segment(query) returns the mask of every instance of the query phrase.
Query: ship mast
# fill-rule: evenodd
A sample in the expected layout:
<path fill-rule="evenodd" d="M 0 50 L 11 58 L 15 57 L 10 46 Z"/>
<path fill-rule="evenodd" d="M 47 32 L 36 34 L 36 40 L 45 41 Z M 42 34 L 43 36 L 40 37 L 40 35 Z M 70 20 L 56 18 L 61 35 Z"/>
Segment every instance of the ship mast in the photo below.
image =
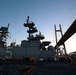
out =
<path fill-rule="evenodd" d="M 27 31 L 29 35 L 28 40 L 29 38 L 29 41 L 33 39 L 33 38 L 32 34 L 37 32 L 38 31 L 36 27 L 35 26 L 34 22 L 30 21 L 32 22 L 29 22 L 29 17 L 28 15 L 26 22 L 25 24 L 24 22 L 24 26 L 29 28 Z"/>
<path fill-rule="evenodd" d="M 7 45 L 6 41 L 8 36 L 9 31 L 8 33 L 9 23 L 7 27 L 1 27 L 0 30 L 0 47 L 6 47 Z"/>

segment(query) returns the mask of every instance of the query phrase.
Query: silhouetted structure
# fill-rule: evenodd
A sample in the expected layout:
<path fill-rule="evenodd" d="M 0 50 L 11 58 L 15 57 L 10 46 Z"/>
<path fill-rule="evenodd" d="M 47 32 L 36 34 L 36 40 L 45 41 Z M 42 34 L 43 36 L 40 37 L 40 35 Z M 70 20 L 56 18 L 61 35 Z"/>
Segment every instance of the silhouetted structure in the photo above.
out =
<path fill-rule="evenodd" d="M 9 31 L 8 33 L 9 24 L 8 23 L 8 27 L 1 27 L 0 30 L 0 47 L 5 47 L 6 45 L 6 40 L 8 36 Z"/>
<path fill-rule="evenodd" d="M 42 41 L 45 37 L 41 34 L 40 30 L 39 33 L 40 34 L 33 34 L 37 32 L 38 32 L 37 28 L 35 26 L 34 22 L 30 21 L 29 20 L 29 16 L 28 16 L 26 21 L 27 22 L 23 24 L 25 25 L 23 26 L 28 27 L 27 34 L 28 32 L 28 36 L 27 40 L 22 40 L 20 45 L 18 46 L 19 45 L 15 45 L 15 42 L 11 43 L 9 47 L 0 48 L 0 57 L 3 58 L 14 58 L 27 59 L 27 58 L 34 59 L 38 59 L 39 61 L 40 58 L 43 59 L 41 58 L 46 59 L 48 60 L 48 58 L 51 59 L 55 58 L 54 57 L 54 50 L 53 46 L 50 45 L 51 42 L 49 41 L 45 41 L 41 42 L 41 39 Z M 1 29 L 5 32 L 3 33 L 7 33 L 4 35 L 8 34 L 8 27 L 6 28 Z M 5 44 L 5 41 L 1 41 L 4 42 Z M 47 45 L 47 49 L 46 47 Z"/>
<path fill-rule="evenodd" d="M 76 31 L 76 20 L 75 20 L 65 33 L 63 36 L 61 29 L 61 27 L 60 25 L 60 30 L 57 31 L 60 31 L 62 36 L 61 38 L 57 43 L 57 35 L 56 38 L 56 42 L 55 49 L 58 51 L 57 49 L 61 46 L 63 45 L 64 46 L 64 50 L 65 54 L 69 60 L 69 56 L 68 56 L 66 51 L 65 44 L 64 44 L 66 40 L 68 40 Z M 56 25 L 55 27 L 55 36 L 56 34 Z"/>
<path fill-rule="evenodd" d="M 65 33 L 62 37 L 57 43 L 55 47 L 58 46 L 63 45 L 65 41 L 71 37 L 76 31 L 76 20 L 75 20 Z"/>
<path fill-rule="evenodd" d="M 62 45 L 63 47 L 61 51 L 59 47 L 57 44 L 58 40 L 57 39 L 57 32 L 60 32 L 61 33 L 61 37 L 63 37 L 63 35 L 61 25 L 59 25 L 60 29 L 61 30 L 56 30 L 56 25 L 54 25 L 55 29 L 55 33 L 56 41 L 56 47 L 55 48 L 57 57 L 59 55 L 61 55 L 62 57 L 63 53 L 66 55 L 67 55 L 66 48 L 65 49 L 65 44 L 63 43 Z"/>
<path fill-rule="evenodd" d="M 38 36 L 37 34 L 34 38 L 33 34 L 39 31 L 37 29 L 35 26 L 34 22 L 30 21 L 32 22 L 29 22 L 29 17 L 28 15 L 27 20 L 26 22 L 28 23 L 24 23 L 24 26 L 29 28 L 30 29 L 26 31 L 29 33 L 29 38 L 28 36 L 29 41 L 32 40 L 40 40 L 41 38 L 41 40 L 45 38 L 41 33 L 40 31 Z"/>

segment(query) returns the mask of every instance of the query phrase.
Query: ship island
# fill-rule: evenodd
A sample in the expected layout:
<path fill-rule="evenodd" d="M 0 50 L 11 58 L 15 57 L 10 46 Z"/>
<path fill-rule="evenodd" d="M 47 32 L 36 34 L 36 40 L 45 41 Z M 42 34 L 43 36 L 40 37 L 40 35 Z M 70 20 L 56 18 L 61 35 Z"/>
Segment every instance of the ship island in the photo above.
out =
<path fill-rule="evenodd" d="M 38 32 L 38 30 L 35 26 L 35 23 L 31 21 L 29 21 L 29 16 L 28 16 L 26 21 L 27 22 L 23 24 L 23 26 L 28 28 L 27 32 L 28 34 L 28 36 L 26 40 L 24 39 L 25 40 L 21 40 L 21 42 L 20 46 L 16 46 L 15 43 L 15 42 L 10 43 L 10 46 L 7 46 L 7 42 L 6 41 L 8 37 L 9 33 L 8 28 L 9 30 L 9 23 L 7 27 L 1 27 L 0 30 L 0 58 L 3 59 L 18 59 L 33 60 L 53 60 L 54 58 L 54 48 L 51 44 L 50 46 L 51 41 L 40 41 L 44 39 L 45 39 L 44 35 L 42 35 L 42 34 L 39 30 L 39 34 L 34 35 L 34 33 Z M 46 47 L 47 45 L 47 49 Z"/>

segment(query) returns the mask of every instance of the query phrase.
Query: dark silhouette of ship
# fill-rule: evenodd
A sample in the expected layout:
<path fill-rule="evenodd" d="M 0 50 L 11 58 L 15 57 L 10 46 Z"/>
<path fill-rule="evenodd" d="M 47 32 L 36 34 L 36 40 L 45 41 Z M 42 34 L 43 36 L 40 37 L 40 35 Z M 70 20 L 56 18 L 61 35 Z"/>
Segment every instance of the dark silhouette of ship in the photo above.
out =
<path fill-rule="evenodd" d="M 32 58 L 30 59 L 35 58 L 36 60 L 40 60 L 38 59 L 42 58 L 46 60 L 48 60 L 48 57 L 51 61 L 54 57 L 54 50 L 53 46 L 50 45 L 51 42 L 49 41 L 45 41 L 41 42 L 41 40 L 43 40 L 45 38 L 43 34 L 42 36 L 42 34 L 39 30 L 39 34 L 34 35 L 34 33 L 38 32 L 38 30 L 35 26 L 35 23 L 31 21 L 29 21 L 29 17 L 28 15 L 26 22 L 25 24 L 24 22 L 24 27 L 27 27 L 29 29 L 27 31 L 28 35 L 27 40 L 23 40 L 21 41 L 21 45 L 20 46 L 16 46 L 14 41 L 12 44 L 11 42 L 10 46 L 7 46 L 7 45 L 6 41 L 9 35 L 9 30 L 8 32 L 9 25 L 9 23 L 7 27 L 1 27 L 0 30 L 0 58 L 17 58 L 21 59 L 26 58 Z M 47 45 L 47 49 L 46 47 Z"/>

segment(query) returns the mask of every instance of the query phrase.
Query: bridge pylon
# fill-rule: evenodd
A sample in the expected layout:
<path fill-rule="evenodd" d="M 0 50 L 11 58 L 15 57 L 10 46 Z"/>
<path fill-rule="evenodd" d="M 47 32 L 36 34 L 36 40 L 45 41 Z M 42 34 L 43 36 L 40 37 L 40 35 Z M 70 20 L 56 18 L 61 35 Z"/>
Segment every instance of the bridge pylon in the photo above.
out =
<path fill-rule="evenodd" d="M 56 57 L 66 56 L 67 55 L 65 43 L 63 43 L 63 44 L 59 46 L 57 45 L 58 41 L 58 37 L 57 32 L 60 32 L 61 38 L 63 35 L 61 25 L 62 24 L 59 24 L 59 28 L 61 29 L 57 30 L 56 28 L 56 25 L 54 25 L 55 31 L 55 37 L 56 41 L 55 54 Z"/>

